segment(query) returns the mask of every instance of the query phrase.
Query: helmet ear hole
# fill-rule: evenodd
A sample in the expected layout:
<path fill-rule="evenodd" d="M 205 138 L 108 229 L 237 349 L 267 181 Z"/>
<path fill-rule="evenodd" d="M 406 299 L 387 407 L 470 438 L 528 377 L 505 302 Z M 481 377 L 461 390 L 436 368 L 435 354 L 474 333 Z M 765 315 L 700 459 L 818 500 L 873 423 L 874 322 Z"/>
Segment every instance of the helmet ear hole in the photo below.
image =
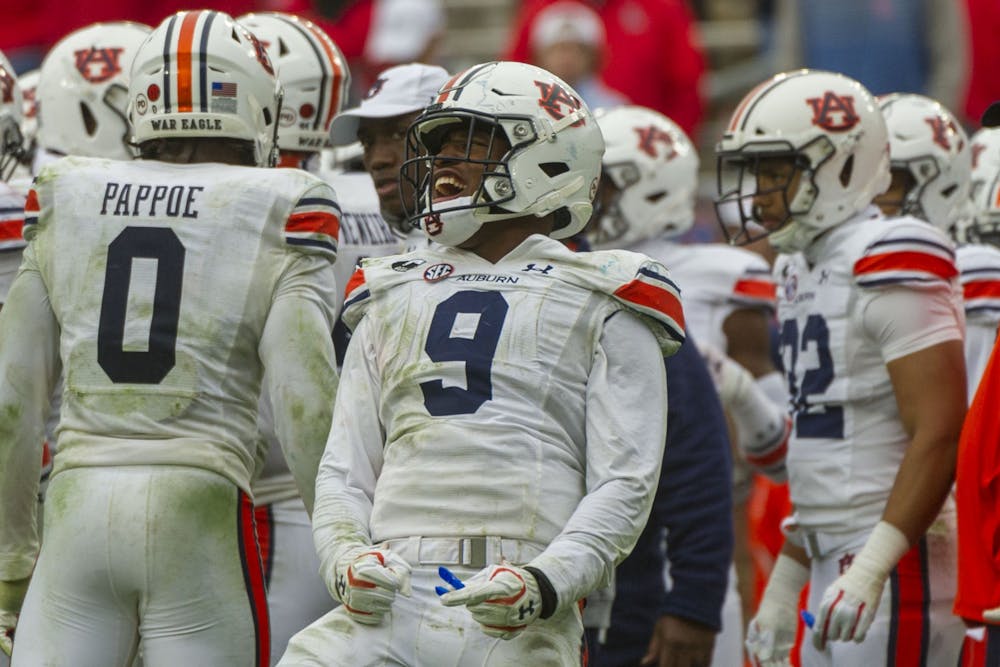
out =
<path fill-rule="evenodd" d="M 553 232 L 564 228 L 570 225 L 572 221 L 572 217 L 569 211 L 565 206 L 556 210 L 552 213 L 553 219 Z"/>
<path fill-rule="evenodd" d="M 548 162 L 539 164 L 539 168 L 550 178 L 554 178 L 571 170 L 565 162 Z"/>
<path fill-rule="evenodd" d="M 849 185 L 853 171 L 854 160 L 854 156 L 850 155 L 846 160 L 839 174 L 839 179 L 842 186 L 846 188 Z"/>
<path fill-rule="evenodd" d="M 87 104 L 82 101 L 79 104 L 81 114 L 86 132 L 87 132 L 88 136 L 94 136 L 97 130 L 97 120 Z"/>
<path fill-rule="evenodd" d="M 285 40 L 279 37 L 278 40 L 278 50 L 279 56 L 286 56 L 290 51 Z"/>

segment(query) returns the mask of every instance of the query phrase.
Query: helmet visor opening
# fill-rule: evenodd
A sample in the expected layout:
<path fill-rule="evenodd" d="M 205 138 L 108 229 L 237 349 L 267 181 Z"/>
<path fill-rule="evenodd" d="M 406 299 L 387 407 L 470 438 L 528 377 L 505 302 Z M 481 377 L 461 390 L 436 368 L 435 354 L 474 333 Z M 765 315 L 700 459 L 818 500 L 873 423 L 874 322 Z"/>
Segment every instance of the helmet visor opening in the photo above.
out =
<path fill-rule="evenodd" d="M 728 242 L 733 245 L 745 245 L 756 241 L 790 224 L 795 211 L 791 207 L 798 189 L 808 177 L 808 159 L 797 151 L 720 154 L 717 163 L 717 186 L 718 196 L 715 206 L 718 219 Z"/>

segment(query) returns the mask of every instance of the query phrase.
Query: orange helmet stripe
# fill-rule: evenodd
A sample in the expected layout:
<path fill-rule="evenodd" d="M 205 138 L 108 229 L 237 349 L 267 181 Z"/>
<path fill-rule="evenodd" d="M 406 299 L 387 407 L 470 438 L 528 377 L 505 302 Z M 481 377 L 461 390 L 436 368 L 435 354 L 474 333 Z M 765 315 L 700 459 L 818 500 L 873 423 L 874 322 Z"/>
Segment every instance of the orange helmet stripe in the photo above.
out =
<path fill-rule="evenodd" d="M 178 97 L 177 108 L 178 112 L 192 112 L 192 90 L 193 86 L 192 55 L 194 36 L 197 22 L 201 12 L 186 12 L 179 33 L 177 55 L 177 85 Z"/>
<path fill-rule="evenodd" d="M 303 22 L 306 27 L 321 45 L 332 67 L 332 74 L 330 88 L 330 98 L 326 116 L 323 127 L 329 128 L 337 109 L 341 103 L 341 89 L 344 78 L 344 72 L 339 55 L 334 47 L 332 40 L 324 31 L 311 22 Z"/>

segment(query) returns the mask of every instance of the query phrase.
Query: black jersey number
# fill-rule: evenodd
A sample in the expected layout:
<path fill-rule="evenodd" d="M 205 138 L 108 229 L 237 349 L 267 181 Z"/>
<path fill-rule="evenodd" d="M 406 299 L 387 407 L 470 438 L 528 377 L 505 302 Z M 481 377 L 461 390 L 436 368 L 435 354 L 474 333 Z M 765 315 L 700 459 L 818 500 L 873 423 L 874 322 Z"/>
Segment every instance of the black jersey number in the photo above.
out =
<path fill-rule="evenodd" d="M 802 438 L 822 438 L 843 439 L 844 419 L 843 407 L 834 405 L 814 406 L 809 397 L 825 393 L 834 380 L 834 364 L 830 349 L 829 332 L 826 320 L 820 314 L 810 314 L 800 335 L 798 323 L 795 319 L 784 320 L 781 332 L 781 344 L 798 436 Z M 799 352 L 804 352 L 815 345 L 815 355 L 818 365 L 804 370 L 799 383 Z"/>
<path fill-rule="evenodd" d="M 420 384 L 426 408 L 431 415 L 440 416 L 476 413 L 479 407 L 493 396 L 492 365 L 508 308 L 507 302 L 499 292 L 460 291 L 441 302 L 434 311 L 424 350 L 433 362 L 461 361 L 465 363 L 466 388 L 444 387 L 442 380 L 427 381 Z M 455 335 L 453 330 L 461 314 L 477 318 L 473 334 Z"/>
<path fill-rule="evenodd" d="M 98 363 L 114 383 L 158 384 L 174 366 L 176 359 L 176 342 L 180 312 L 185 248 L 171 228 L 131 227 L 125 228 L 108 247 L 107 262 L 98 333 Z M 146 351 L 127 351 L 123 349 L 127 304 L 131 282 L 133 262 L 136 258 L 156 259 L 157 265 L 148 347 Z"/>

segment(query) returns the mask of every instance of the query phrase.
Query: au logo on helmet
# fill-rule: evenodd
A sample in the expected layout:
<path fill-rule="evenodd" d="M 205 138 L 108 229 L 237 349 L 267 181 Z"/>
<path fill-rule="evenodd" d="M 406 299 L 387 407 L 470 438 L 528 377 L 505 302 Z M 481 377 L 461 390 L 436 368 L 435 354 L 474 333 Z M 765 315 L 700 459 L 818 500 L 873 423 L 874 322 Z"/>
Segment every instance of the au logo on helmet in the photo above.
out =
<path fill-rule="evenodd" d="M 540 92 L 539 104 L 554 120 L 560 120 L 567 114 L 580 109 L 582 104 L 580 100 L 569 94 L 559 84 L 537 81 L 533 83 L 538 87 Z M 584 125 L 586 121 L 582 118 L 571 125 L 575 127 Z M 568 108 L 564 112 L 563 104 Z"/>
<path fill-rule="evenodd" d="M 639 138 L 638 148 L 654 159 L 658 157 L 657 143 L 663 143 L 666 148 L 664 159 L 666 162 L 677 156 L 677 151 L 675 150 L 674 141 L 670 134 L 658 128 L 654 124 L 645 128 L 639 127 L 634 128 Z"/>
<path fill-rule="evenodd" d="M 933 141 L 947 151 L 951 149 L 951 144 L 949 136 L 956 136 L 958 131 L 954 123 L 939 116 L 933 116 L 923 119 L 930 125 L 933 135 Z M 959 138 L 960 145 L 957 147 L 961 151 L 961 139 Z M 974 161 L 977 156 L 974 150 Z"/>
<path fill-rule="evenodd" d="M 119 63 L 120 55 L 125 49 L 121 47 L 91 47 L 91 48 L 78 50 L 74 52 L 76 68 L 86 80 L 92 83 L 100 83 L 111 79 L 122 71 Z"/>
<path fill-rule="evenodd" d="M 854 108 L 854 97 L 849 95 L 839 95 L 832 91 L 826 91 L 822 97 L 809 98 L 805 101 L 813 108 L 812 123 L 826 130 L 834 132 L 843 132 L 851 129 L 859 123 L 860 119 Z"/>

